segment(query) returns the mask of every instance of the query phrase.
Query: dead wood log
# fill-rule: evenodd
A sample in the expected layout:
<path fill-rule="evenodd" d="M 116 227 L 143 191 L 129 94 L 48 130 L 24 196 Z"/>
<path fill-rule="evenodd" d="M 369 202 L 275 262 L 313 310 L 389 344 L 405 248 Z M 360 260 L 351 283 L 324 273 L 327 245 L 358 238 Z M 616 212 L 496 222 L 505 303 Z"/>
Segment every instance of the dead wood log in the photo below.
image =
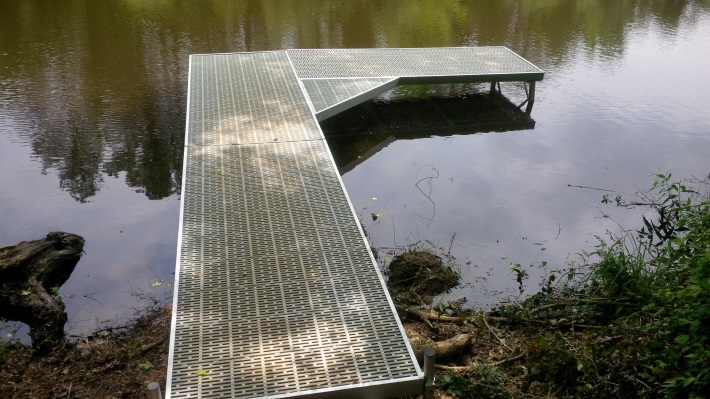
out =
<path fill-rule="evenodd" d="M 421 310 L 410 308 L 400 305 L 395 305 L 396 310 L 416 317 L 430 325 L 429 321 L 452 322 L 457 322 L 464 323 L 470 320 L 472 317 L 468 317 L 460 316 L 460 317 L 441 315 L 431 313 Z"/>
<path fill-rule="evenodd" d="M 440 359 L 446 359 L 461 353 L 471 342 L 472 337 L 468 334 L 460 334 L 443 341 L 432 342 L 430 347 L 434 349 L 436 353 L 436 357 Z"/>
<path fill-rule="evenodd" d="M 443 341 L 434 341 L 421 337 L 409 337 L 412 348 L 418 361 L 423 365 L 423 355 L 426 348 L 433 348 L 436 353 L 436 357 L 437 361 L 450 358 L 463 352 L 470 344 L 472 340 L 472 336 L 469 334 L 460 334 Z"/>
<path fill-rule="evenodd" d="M 82 254 L 85 239 L 77 235 L 63 232 L 50 232 L 44 239 L 22 242 L 12 246 L 0 248 L 0 316 L 10 320 L 19 321 L 29 325 L 33 348 L 42 353 L 64 338 L 64 326 L 67 320 L 65 306 L 61 299 L 51 294 L 68 280 Z"/>

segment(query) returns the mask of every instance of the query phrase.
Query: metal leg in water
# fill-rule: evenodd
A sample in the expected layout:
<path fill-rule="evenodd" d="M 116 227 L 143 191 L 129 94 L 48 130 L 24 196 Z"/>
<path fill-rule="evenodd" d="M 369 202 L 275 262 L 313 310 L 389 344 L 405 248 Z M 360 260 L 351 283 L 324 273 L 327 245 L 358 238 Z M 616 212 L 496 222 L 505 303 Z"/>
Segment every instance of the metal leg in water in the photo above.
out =
<path fill-rule="evenodd" d="M 147 387 L 148 391 L 148 399 L 162 399 L 162 396 L 159 383 L 155 382 L 150 382 Z"/>
<path fill-rule="evenodd" d="M 424 352 L 424 399 L 434 399 L 434 392 L 435 382 L 434 378 L 435 350 L 432 348 L 427 348 Z"/>
<path fill-rule="evenodd" d="M 529 83 L 528 81 L 529 87 L 528 96 L 528 100 L 525 113 L 530 116 L 532 110 L 535 97 L 535 81 L 530 81 Z"/>

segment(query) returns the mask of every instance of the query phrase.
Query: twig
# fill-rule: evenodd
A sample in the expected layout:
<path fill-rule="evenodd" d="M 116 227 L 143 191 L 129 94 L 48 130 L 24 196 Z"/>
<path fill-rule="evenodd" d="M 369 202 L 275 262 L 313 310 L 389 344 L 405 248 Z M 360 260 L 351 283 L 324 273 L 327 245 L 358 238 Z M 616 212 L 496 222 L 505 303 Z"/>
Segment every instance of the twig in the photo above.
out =
<path fill-rule="evenodd" d="M 149 263 L 146 263 L 147 266 L 157 279 L 162 280 L 155 272 L 152 268 Z"/>
<path fill-rule="evenodd" d="M 430 165 L 425 165 L 421 167 L 417 173 L 417 178 L 419 173 L 425 166 L 429 166 L 435 173 L 436 171 L 436 176 L 428 176 L 423 178 L 419 180 L 415 183 L 415 187 L 432 203 L 433 207 L 433 213 L 431 218 L 427 218 L 420 215 L 415 211 L 414 213 L 423 218 L 429 220 L 427 227 L 433 222 L 436 215 L 436 206 L 435 202 L 431 199 L 432 187 L 432 180 L 438 178 L 440 175 L 437 169 Z M 429 190 L 429 194 L 424 193 L 424 192 L 419 186 L 419 184 L 428 179 Z"/>
<path fill-rule="evenodd" d="M 165 341 L 165 337 L 153 342 L 145 345 L 132 357 L 141 356 L 149 351 L 163 343 Z"/>
<path fill-rule="evenodd" d="M 629 374 L 629 378 L 630 376 L 631 378 L 645 386 L 648 390 L 652 390 L 652 388 L 641 380 L 632 375 Z"/>
<path fill-rule="evenodd" d="M 527 323 L 550 326 L 555 326 L 561 328 L 598 329 L 602 329 L 608 327 L 601 325 L 593 325 L 570 323 L 558 323 L 551 321 L 544 320 L 524 319 L 516 320 L 509 318 L 505 317 L 501 317 L 485 316 L 486 319 L 505 323 L 515 323 L 520 322 Z"/>
<path fill-rule="evenodd" d="M 504 359 L 496 362 L 491 363 L 491 366 L 499 366 L 506 363 L 515 361 L 520 359 L 526 356 L 529 352 L 525 351 L 521 353 L 520 354 L 513 357 Z"/>
<path fill-rule="evenodd" d="M 454 233 L 451 239 L 450 245 L 448 251 L 447 256 L 450 256 L 451 250 L 452 247 L 455 239 L 456 233 Z"/>
<path fill-rule="evenodd" d="M 440 370 L 453 371 L 465 371 L 471 369 L 471 367 L 469 366 L 449 366 L 437 364 L 435 364 L 435 368 Z"/>
<path fill-rule="evenodd" d="M 507 348 L 512 351 L 512 350 L 506 343 L 505 345 L 505 341 L 498 336 L 492 329 L 488 323 L 486 319 L 485 315 L 483 315 L 482 319 L 485 325 L 491 334 L 497 339 L 498 339 L 499 343 Z"/>
<path fill-rule="evenodd" d="M 388 210 L 386 206 L 384 208 L 390 219 L 392 223 L 393 235 L 393 242 L 395 245 L 395 247 L 399 247 L 399 246 L 396 241 L 396 232 L 394 219 L 393 217 Z"/>
<path fill-rule="evenodd" d="M 590 329 L 602 329 L 608 327 L 601 325 L 593 325 L 570 323 L 555 323 L 551 321 L 527 319 L 520 319 L 518 320 L 506 317 L 500 317 L 485 315 L 480 316 L 486 321 L 490 321 L 506 323 L 517 323 L 519 322 L 551 326 L 555 326 L 561 328 Z M 411 309 L 401 305 L 395 305 L 395 308 L 400 311 L 407 313 L 420 319 L 430 325 L 429 319 L 430 320 L 445 322 L 452 322 L 467 323 L 471 318 L 462 316 L 458 317 L 439 315 L 420 310 Z"/>
<path fill-rule="evenodd" d="M 515 356 L 498 361 L 489 363 L 487 364 L 492 367 L 497 367 L 504 364 L 518 360 L 526 356 L 529 353 L 526 351 L 524 351 L 519 354 Z M 471 365 L 467 366 L 451 366 L 436 364 L 435 367 L 437 369 L 449 371 L 465 371 L 470 370 L 473 368 Z"/>
<path fill-rule="evenodd" d="M 569 306 L 580 305 L 613 305 L 629 307 L 641 307 L 640 305 L 631 303 L 617 302 L 605 300 L 573 300 L 567 301 L 563 300 L 563 301 L 551 303 L 534 308 L 529 311 L 529 313 L 536 313 L 540 311 L 555 307 Z"/>
<path fill-rule="evenodd" d="M 592 187 L 576 185 L 567 184 L 568 187 L 572 187 L 586 189 L 602 191 L 609 192 L 614 192 L 616 191 L 605 189 Z"/>

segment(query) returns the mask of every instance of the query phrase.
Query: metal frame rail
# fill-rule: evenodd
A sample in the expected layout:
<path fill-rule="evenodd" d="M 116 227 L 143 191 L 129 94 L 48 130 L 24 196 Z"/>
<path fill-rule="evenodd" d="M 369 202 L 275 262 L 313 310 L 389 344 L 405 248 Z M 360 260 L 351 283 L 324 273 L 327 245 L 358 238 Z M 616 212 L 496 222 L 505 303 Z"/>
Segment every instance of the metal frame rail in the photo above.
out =
<path fill-rule="evenodd" d="M 317 121 L 324 119 L 399 84 L 462 81 L 490 82 L 517 80 L 531 82 L 542 79 L 542 71 L 505 48 L 309 50 L 192 55 L 190 59 L 187 119 L 176 276 L 166 394 L 166 398 L 334 398 L 382 398 L 421 393 L 426 379 L 413 354 Z M 528 107 L 532 107 L 534 88 L 531 84 Z"/>

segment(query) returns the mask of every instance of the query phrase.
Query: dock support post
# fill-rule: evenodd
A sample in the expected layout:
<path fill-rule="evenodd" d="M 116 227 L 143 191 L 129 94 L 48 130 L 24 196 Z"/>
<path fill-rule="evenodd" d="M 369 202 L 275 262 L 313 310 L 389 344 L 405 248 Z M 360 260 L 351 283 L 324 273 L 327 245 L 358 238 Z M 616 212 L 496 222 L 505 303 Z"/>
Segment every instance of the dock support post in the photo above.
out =
<path fill-rule="evenodd" d="M 150 382 L 147 387 L 148 391 L 148 398 L 151 399 L 162 399 L 162 396 L 159 383 L 155 382 Z"/>
<path fill-rule="evenodd" d="M 432 348 L 427 348 L 424 352 L 424 392 L 423 399 L 434 399 L 434 391 L 435 383 L 434 378 L 435 350 Z"/>
<path fill-rule="evenodd" d="M 529 83 L 528 81 L 529 87 L 528 96 L 528 100 L 525 113 L 530 116 L 532 110 L 535 97 L 535 81 L 530 81 Z"/>

